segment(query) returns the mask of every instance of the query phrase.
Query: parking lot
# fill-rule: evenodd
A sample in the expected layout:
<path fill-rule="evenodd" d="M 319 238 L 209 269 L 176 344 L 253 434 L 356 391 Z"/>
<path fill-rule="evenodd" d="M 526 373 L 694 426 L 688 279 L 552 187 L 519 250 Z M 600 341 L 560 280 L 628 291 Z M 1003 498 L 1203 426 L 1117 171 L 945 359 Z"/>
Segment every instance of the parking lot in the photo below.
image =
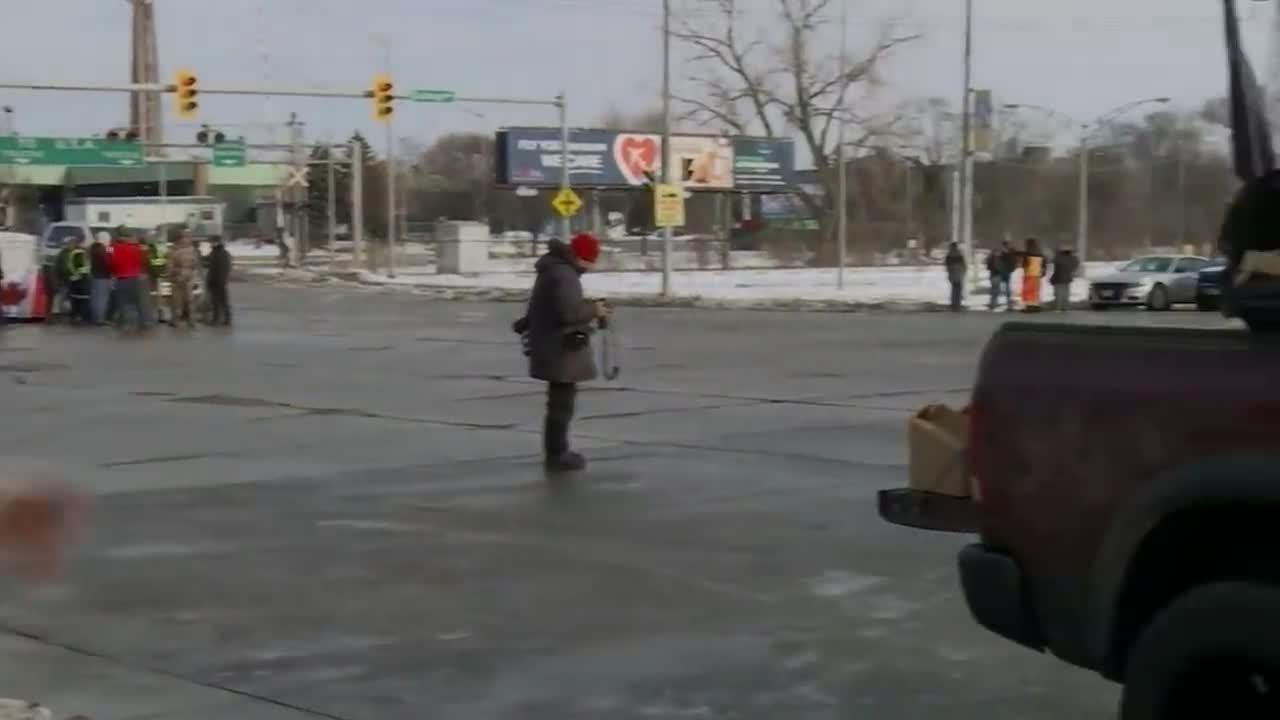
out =
<path fill-rule="evenodd" d="M 437 718 L 443 720 L 694 718 L 1042 719 L 1109 717 L 1118 695 L 1109 683 L 998 639 L 975 626 L 960 596 L 953 555 L 969 538 L 916 532 L 884 524 L 875 514 L 874 491 L 905 483 L 905 420 L 927 402 L 964 403 L 983 342 L 1008 314 L 866 314 L 734 312 L 622 308 L 617 318 L 626 347 L 619 380 L 596 383 L 581 397 L 574 437 L 592 464 L 580 478 L 549 482 L 538 459 L 542 386 L 528 380 L 510 324 L 520 306 L 433 302 L 403 293 L 237 286 L 237 328 L 186 333 L 163 328 L 142 339 L 63 327 L 19 326 L 0 333 L 0 399 L 8 421 L 0 452 L 12 468 L 58 471 L 95 493 L 94 523 L 62 585 L 35 591 L 11 585 L 0 602 L 0 695 L 39 700 L 63 716 L 79 712 L 94 718 Z M 1225 325 L 1228 321 L 1206 312 L 1068 314 L 1071 323 Z"/>

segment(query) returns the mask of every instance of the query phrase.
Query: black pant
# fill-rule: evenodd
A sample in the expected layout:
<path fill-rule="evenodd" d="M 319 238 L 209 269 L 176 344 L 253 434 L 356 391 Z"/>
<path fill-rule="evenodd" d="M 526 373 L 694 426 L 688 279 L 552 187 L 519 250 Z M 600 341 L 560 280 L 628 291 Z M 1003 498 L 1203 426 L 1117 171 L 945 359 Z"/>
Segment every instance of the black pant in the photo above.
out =
<path fill-rule="evenodd" d="M 68 286 L 68 296 L 70 307 L 70 317 L 72 321 L 88 324 L 92 321 L 90 301 L 90 291 L 88 278 L 79 278 L 70 282 Z"/>
<path fill-rule="evenodd" d="M 958 310 L 962 309 L 964 284 L 962 280 L 958 282 L 953 280 L 950 283 L 951 294 L 950 292 L 950 310 Z"/>
<path fill-rule="evenodd" d="M 548 458 L 556 457 L 569 451 L 569 428 L 574 414 L 577 387 L 574 383 L 553 383 L 548 383 L 546 416 L 544 422 L 544 452 Z"/>
<path fill-rule="evenodd" d="M 214 325 L 222 324 L 229 325 L 231 321 L 231 312 L 229 304 L 228 286 L 224 283 L 207 283 L 206 287 L 209 297 L 211 312 L 210 323 Z"/>
<path fill-rule="evenodd" d="M 123 328 L 132 322 L 139 330 L 150 325 L 144 317 L 141 297 L 145 290 L 143 284 L 145 280 L 136 276 L 117 278 L 114 296 L 115 300 L 115 316 L 117 324 Z"/>

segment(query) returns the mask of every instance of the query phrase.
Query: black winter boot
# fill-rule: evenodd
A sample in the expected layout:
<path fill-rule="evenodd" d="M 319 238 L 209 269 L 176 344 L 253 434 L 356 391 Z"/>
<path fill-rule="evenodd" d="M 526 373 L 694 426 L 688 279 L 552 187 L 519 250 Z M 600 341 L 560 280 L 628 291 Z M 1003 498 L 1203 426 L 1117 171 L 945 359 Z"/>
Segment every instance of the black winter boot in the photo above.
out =
<path fill-rule="evenodd" d="M 570 451 L 566 451 L 557 455 L 547 457 L 545 463 L 546 469 L 551 472 L 574 472 L 584 470 L 586 466 L 586 461 L 583 456 L 575 452 Z"/>

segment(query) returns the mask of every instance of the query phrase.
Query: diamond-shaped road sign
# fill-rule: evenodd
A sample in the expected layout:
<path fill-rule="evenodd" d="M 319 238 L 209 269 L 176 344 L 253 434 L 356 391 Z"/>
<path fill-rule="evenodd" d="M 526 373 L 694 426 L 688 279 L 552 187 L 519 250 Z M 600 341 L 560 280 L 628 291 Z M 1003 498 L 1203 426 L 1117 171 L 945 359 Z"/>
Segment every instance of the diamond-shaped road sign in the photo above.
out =
<path fill-rule="evenodd" d="M 582 202 L 579 196 L 570 188 L 562 188 L 553 198 L 551 204 L 554 209 L 563 217 L 569 217 L 577 213 L 582 206 Z"/>

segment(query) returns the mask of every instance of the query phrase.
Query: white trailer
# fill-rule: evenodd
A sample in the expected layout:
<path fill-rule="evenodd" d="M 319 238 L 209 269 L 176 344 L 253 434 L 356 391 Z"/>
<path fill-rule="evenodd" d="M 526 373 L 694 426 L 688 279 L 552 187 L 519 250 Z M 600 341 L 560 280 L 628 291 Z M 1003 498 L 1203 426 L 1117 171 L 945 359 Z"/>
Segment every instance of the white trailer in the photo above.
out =
<path fill-rule="evenodd" d="M 135 229 L 152 230 L 163 225 L 187 224 L 198 238 L 222 234 L 225 203 L 215 197 L 199 196 L 174 196 L 170 197 L 121 197 L 79 198 L 68 200 L 64 206 L 65 221 L 99 227 L 113 227 L 122 226 Z"/>

